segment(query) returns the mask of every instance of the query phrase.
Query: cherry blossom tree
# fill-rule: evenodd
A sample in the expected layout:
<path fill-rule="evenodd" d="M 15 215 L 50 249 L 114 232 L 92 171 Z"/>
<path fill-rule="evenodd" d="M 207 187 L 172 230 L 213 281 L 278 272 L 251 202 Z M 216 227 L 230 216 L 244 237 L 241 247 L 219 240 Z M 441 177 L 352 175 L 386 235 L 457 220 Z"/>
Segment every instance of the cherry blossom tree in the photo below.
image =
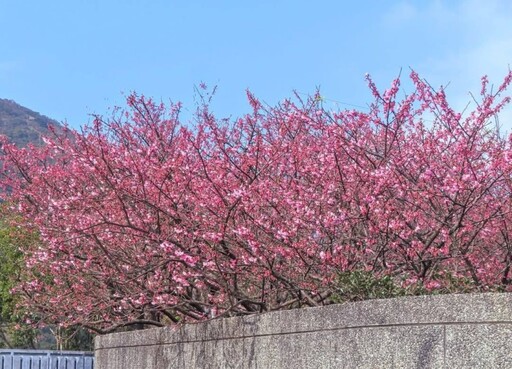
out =
<path fill-rule="evenodd" d="M 324 108 L 318 95 L 304 101 L 298 97 L 268 109 L 252 95 L 247 94 L 253 112 L 233 121 L 216 119 L 206 103 L 199 105 L 193 125 L 179 123 L 180 104 L 165 106 L 133 93 L 127 100 L 128 110 L 116 110 L 109 119 L 98 117 L 80 132 L 67 129 L 47 138 L 45 147 L 18 148 L 2 139 L 2 182 L 20 216 L 18 225 L 39 231 L 42 242 L 26 249 L 26 279 L 16 290 L 43 323 L 85 326 L 102 334 L 127 326 L 142 327 L 163 325 L 330 303 L 344 291 L 338 286 L 340 272 L 362 271 L 391 279 L 404 288 L 421 288 L 427 290 L 510 290 L 512 250 L 511 236 L 512 152 L 511 139 L 502 137 L 493 126 L 494 118 L 510 100 L 504 95 L 512 79 L 511 72 L 494 92 L 484 77 L 477 109 L 465 114 L 452 110 L 442 88 L 436 91 L 412 71 L 413 93 L 399 100 L 400 79 L 393 81 L 391 88 L 381 93 L 368 78 L 374 101 L 368 111 L 347 110 L 331 112 Z"/>

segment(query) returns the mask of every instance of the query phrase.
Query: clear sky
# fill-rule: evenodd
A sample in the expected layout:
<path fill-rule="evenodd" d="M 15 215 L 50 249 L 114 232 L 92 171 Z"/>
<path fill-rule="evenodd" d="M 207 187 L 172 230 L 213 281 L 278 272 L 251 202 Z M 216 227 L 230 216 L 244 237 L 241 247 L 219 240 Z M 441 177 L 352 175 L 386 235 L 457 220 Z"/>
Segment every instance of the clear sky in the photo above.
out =
<path fill-rule="evenodd" d="M 435 86 L 449 84 L 448 95 L 454 104 L 461 107 L 470 101 L 469 91 L 479 92 L 479 78 L 485 73 L 498 85 L 512 62 L 512 0 L 381 1 L 263 0 L 256 1 L 152 0 L 0 0 L 0 97 L 12 99 L 29 108 L 77 128 L 90 120 L 90 113 L 107 114 L 108 107 L 125 104 L 123 94 L 133 91 L 165 101 L 182 101 L 186 109 L 194 110 L 194 86 L 202 82 L 218 88 L 213 109 L 222 117 L 237 116 L 250 111 L 244 91 L 249 88 L 257 97 L 271 105 L 292 95 L 292 90 L 311 95 L 318 85 L 329 104 L 347 107 L 334 101 L 364 106 L 371 101 L 364 79 L 365 73 L 371 73 L 380 88 L 385 88 L 400 71 L 406 77 L 412 67 Z"/>

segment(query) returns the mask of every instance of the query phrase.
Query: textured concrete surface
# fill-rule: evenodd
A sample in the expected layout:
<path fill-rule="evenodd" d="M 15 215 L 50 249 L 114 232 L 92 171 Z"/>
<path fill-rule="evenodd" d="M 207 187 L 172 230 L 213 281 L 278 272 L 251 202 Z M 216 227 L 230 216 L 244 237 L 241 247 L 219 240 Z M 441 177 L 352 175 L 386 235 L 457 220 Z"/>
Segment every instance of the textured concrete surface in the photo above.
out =
<path fill-rule="evenodd" d="M 185 326 L 180 329 L 165 328 L 114 334 L 98 337 L 95 343 L 96 369 L 137 369 L 252 368 L 256 369 L 355 368 L 361 369 L 410 368 L 512 368 L 512 294 L 480 294 L 408 297 L 384 300 L 377 300 L 271 313 L 254 316 L 215 320 L 210 322 Z"/>

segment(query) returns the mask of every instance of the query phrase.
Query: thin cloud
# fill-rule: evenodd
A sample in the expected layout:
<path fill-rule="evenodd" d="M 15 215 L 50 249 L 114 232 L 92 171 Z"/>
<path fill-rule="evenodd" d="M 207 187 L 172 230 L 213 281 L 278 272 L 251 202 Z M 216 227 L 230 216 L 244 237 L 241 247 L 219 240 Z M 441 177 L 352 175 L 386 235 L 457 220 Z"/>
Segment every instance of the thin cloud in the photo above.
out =
<path fill-rule="evenodd" d="M 401 27 L 405 32 L 410 27 L 427 30 L 424 35 L 432 34 L 441 39 L 447 47 L 442 51 L 438 50 L 412 67 L 436 87 L 449 84 L 447 91 L 448 96 L 453 105 L 460 110 L 470 103 L 470 108 L 476 107 L 469 92 L 477 96 L 480 89 L 480 78 L 487 74 L 491 83 L 500 85 L 512 62 L 512 3 L 505 0 L 462 0 L 460 1 L 436 1 L 421 5 L 412 1 L 404 1 L 394 6 L 384 16 L 384 21 L 387 26 Z M 507 131 L 512 130 L 512 108 L 508 108 L 501 116 L 500 122 Z"/>
<path fill-rule="evenodd" d="M 418 14 L 418 8 L 409 2 L 401 2 L 392 7 L 383 17 L 383 21 L 386 26 L 395 26 L 402 25 L 411 21 L 417 18 Z"/>

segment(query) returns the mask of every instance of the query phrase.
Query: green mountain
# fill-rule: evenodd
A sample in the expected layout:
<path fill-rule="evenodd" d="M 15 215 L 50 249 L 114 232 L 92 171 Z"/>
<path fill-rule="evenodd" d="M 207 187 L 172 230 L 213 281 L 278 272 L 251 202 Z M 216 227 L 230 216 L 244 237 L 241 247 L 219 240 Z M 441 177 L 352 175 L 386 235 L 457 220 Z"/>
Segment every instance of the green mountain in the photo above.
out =
<path fill-rule="evenodd" d="M 8 137 L 19 146 L 26 146 L 29 142 L 38 145 L 42 144 L 41 135 L 47 134 L 49 126 L 62 127 L 58 122 L 47 117 L 22 106 L 11 100 L 5 99 L 0 99 L 0 134 Z"/>

